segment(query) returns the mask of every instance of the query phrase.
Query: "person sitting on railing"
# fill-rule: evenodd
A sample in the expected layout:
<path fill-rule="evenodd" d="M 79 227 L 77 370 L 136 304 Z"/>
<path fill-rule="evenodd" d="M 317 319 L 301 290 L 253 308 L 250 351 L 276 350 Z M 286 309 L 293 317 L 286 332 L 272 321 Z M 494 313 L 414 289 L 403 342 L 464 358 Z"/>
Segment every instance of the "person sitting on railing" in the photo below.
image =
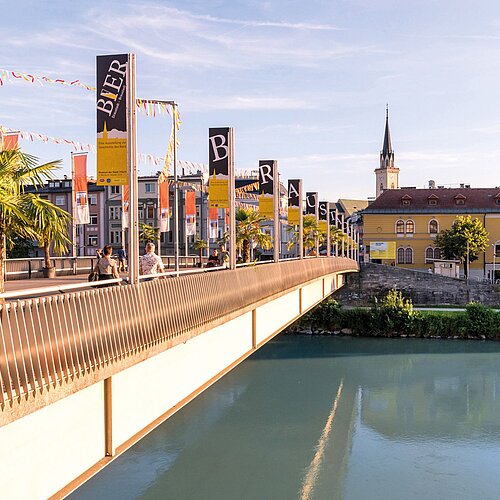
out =
<path fill-rule="evenodd" d="M 211 255 L 209 256 L 207 264 L 207 268 L 216 267 L 219 265 L 219 258 L 217 249 L 214 249 Z"/>
<path fill-rule="evenodd" d="M 160 257 L 155 254 L 155 245 L 149 241 L 146 245 L 146 254 L 141 257 L 139 263 L 139 271 L 140 275 L 158 274 L 164 271 L 164 265 Z"/>
<path fill-rule="evenodd" d="M 94 272 L 98 273 L 98 280 L 119 279 L 119 275 L 117 262 L 111 257 L 112 252 L 112 248 L 110 245 L 106 245 L 103 249 L 103 255 L 97 262 L 94 268 Z M 111 285 L 103 285 L 106 286 L 113 286 Z"/>

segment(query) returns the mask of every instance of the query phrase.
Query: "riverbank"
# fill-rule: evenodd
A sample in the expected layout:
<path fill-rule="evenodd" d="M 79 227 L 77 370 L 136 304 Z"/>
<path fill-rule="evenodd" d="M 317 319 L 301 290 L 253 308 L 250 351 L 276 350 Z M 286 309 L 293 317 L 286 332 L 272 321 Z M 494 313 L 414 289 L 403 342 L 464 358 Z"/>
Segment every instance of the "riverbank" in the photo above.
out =
<path fill-rule="evenodd" d="M 390 291 L 379 303 L 370 308 L 345 308 L 333 299 L 326 300 L 287 329 L 284 334 L 337 335 L 344 335 L 366 337 L 401 337 L 424 338 L 494 340 L 500 339 L 500 314 L 493 309 L 478 303 L 470 303 L 466 306 L 464 311 L 416 311 L 410 301 L 403 298 L 400 292 Z"/>

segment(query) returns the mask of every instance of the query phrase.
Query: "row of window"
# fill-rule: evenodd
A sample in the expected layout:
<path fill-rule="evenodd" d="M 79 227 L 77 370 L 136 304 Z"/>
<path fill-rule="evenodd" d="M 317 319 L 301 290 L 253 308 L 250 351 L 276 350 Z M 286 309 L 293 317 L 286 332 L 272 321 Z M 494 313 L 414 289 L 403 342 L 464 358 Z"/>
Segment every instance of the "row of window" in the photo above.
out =
<path fill-rule="evenodd" d="M 66 195 L 57 195 L 55 198 L 55 205 L 58 206 L 65 206 L 66 204 L 66 199 L 67 199 Z M 97 195 L 95 194 L 90 194 L 88 195 L 88 199 L 89 205 L 93 206 L 97 205 Z"/>
<path fill-rule="evenodd" d="M 396 221 L 395 230 L 396 234 L 415 234 L 415 222 L 411 219 L 405 221 L 401 219 Z M 437 220 L 431 219 L 428 224 L 428 234 L 437 234 L 439 231 L 439 224 Z"/>
<path fill-rule="evenodd" d="M 144 184 L 145 188 L 145 192 L 148 193 L 154 193 L 156 190 L 156 183 L 146 183 Z M 121 190 L 121 186 L 111 186 L 111 194 L 113 195 L 120 194 Z"/>
<path fill-rule="evenodd" d="M 400 246 L 397 250 L 396 260 L 398 264 L 414 264 L 414 252 L 412 247 L 408 247 L 404 248 Z M 441 250 L 436 247 L 427 247 L 425 251 L 425 260 L 427 264 L 433 261 L 441 258 Z"/>

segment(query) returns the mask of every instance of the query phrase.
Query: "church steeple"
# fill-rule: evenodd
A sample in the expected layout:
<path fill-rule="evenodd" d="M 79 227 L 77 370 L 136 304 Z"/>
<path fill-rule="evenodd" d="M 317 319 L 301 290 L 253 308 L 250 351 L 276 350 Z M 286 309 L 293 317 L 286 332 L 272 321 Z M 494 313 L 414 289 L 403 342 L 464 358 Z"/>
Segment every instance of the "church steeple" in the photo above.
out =
<path fill-rule="evenodd" d="M 384 136 L 383 147 L 380 153 L 380 164 L 379 168 L 375 170 L 376 176 L 376 198 L 384 191 L 388 189 L 399 189 L 399 169 L 394 164 L 394 151 L 392 147 L 388 117 L 388 104 L 386 110 L 385 131 Z"/>
<path fill-rule="evenodd" d="M 383 155 L 387 155 L 391 153 L 393 153 L 392 148 L 388 118 L 388 104 L 386 107 L 386 117 L 385 130 L 383 146 L 382 153 Z"/>

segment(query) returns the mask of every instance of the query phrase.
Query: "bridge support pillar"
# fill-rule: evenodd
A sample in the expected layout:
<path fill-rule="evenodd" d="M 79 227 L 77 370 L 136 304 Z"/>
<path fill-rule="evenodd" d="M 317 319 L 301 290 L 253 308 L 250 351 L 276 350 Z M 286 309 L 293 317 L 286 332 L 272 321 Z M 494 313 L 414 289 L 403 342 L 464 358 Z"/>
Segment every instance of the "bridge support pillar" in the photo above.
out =
<path fill-rule="evenodd" d="M 110 377 L 104 380 L 104 428 L 105 450 L 105 456 L 113 456 L 115 453 L 115 448 L 113 444 L 113 440 L 112 423 L 113 419 L 112 410 L 112 378 Z"/>

